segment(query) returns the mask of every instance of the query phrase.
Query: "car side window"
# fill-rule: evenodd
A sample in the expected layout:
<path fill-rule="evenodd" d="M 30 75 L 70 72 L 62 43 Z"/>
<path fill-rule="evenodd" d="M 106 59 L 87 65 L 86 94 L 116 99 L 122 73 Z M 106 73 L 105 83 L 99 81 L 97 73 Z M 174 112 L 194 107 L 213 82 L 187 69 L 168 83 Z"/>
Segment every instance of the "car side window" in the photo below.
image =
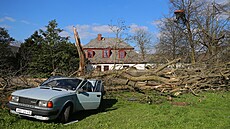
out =
<path fill-rule="evenodd" d="M 102 82 L 101 81 L 97 81 L 96 84 L 95 88 L 94 89 L 95 92 L 100 92 L 101 90 L 101 84 Z"/>
<path fill-rule="evenodd" d="M 90 82 L 86 82 L 79 90 L 79 91 L 84 92 L 92 92 L 93 90 L 92 91 L 93 86 Z"/>

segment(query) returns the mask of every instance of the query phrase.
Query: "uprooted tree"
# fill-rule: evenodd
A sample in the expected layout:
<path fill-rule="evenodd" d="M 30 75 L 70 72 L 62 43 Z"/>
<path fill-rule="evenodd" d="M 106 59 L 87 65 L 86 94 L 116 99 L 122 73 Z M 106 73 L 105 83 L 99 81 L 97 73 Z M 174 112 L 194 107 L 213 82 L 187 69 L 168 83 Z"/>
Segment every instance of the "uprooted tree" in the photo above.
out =
<path fill-rule="evenodd" d="M 204 63 L 200 63 L 199 65 L 184 64 L 177 67 L 178 68 L 173 68 L 172 65 L 177 64 L 181 60 L 179 58 L 158 67 L 153 68 L 146 70 L 138 70 L 134 68 L 130 68 L 114 71 L 109 71 L 88 76 L 84 77 L 91 78 L 101 78 L 104 82 L 106 86 L 107 90 L 127 90 L 140 91 L 144 89 L 149 89 L 158 91 L 163 94 L 167 95 L 176 96 L 180 94 L 190 92 L 197 96 L 199 92 L 209 90 L 230 90 L 230 62 L 225 64 L 219 65 L 209 65 Z"/>

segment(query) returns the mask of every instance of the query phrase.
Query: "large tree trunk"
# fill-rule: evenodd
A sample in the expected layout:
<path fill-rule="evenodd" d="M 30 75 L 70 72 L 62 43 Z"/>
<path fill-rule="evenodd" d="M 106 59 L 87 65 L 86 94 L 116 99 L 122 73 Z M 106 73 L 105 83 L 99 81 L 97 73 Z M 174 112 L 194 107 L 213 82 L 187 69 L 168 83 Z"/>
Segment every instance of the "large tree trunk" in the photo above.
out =
<path fill-rule="evenodd" d="M 79 65 L 78 72 L 77 70 L 78 75 L 82 76 L 83 75 L 85 74 L 86 60 L 85 54 L 81 45 L 80 39 L 77 31 L 75 27 L 72 29 L 74 30 L 75 44 L 76 45 L 80 60 Z"/>
<path fill-rule="evenodd" d="M 195 55 L 195 44 L 192 38 L 193 36 L 192 32 L 191 31 L 190 25 L 187 21 L 186 23 L 186 27 L 188 31 L 188 34 L 187 34 L 190 47 L 191 51 L 190 56 L 192 65 L 193 64 L 197 63 L 196 62 Z"/>

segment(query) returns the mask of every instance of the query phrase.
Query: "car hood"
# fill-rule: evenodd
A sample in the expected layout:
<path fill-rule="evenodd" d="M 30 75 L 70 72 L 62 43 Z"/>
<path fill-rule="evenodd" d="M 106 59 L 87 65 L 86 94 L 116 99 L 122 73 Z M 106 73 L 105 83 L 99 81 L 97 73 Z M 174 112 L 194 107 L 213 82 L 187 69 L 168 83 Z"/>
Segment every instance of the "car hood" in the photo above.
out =
<path fill-rule="evenodd" d="M 55 89 L 49 88 L 45 88 L 35 87 L 37 88 L 32 88 L 20 90 L 13 92 L 12 95 L 15 95 L 21 97 L 36 99 L 41 100 L 49 100 L 54 97 L 59 96 L 64 96 L 72 93 L 72 92 L 65 90 Z"/>

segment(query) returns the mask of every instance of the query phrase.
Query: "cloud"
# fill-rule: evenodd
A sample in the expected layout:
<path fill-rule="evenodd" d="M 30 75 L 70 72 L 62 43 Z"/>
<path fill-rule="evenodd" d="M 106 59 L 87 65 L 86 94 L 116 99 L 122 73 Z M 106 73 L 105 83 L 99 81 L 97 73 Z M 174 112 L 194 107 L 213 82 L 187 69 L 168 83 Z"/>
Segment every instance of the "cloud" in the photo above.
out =
<path fill-rule="evenodd" d="M 174 23 L 175 19 L 174 17 L 169 17 L 171 18 L 160 18 L 162 19 L 152 21 L 152 23 L 151 23 L 154 27 L 159 28 L 165 25 L 165 23 Z"/>
<path fill-rule="evenodd" d="M 63 33 L 63 35 L 67 35 L 71 37 L 69 38 L 74 41 L 73 26 L 75 26 L 79 34 L 80 38 L 86 42 L 87 42 L 92 39 L 96 38 L 99 33 L 105 36 L 108 36 L 112 34 L 113 32 L 109 26 L 110 25 L 106 25 L 90 24 L 92 25 L 88 24 L 86 24 L 82 25 L 78 24 L 76 25 L 71 25 L 64 27 L 66 32 Z M 130 33 L 134 33 L 136 31 L 134 30 L 141 29 L 148 30 L 148 27 L 146 26 L 140 26 L 136 24 L 131 24 L 130 29 Z"/>
<path fill-rule="evenodd" d="M 135 24 L 131 24 L 130 27 L 130 31 L 131 33 L 135 33 L 137 30 L 142 29 L 147 31 L 148 29 L 148 27 L 146 26 L 140 26 Z"/>
<path fill-rule="evenodd" d="M 162 20 L 156 20 L 151 23 L 151 24 L 157 27 L 158 26 L 162 25 L 163 24 Z"/>
<path fill-rule="evenodd" d="M 5 17 L 6 20 L 13 22 L 17 21 L 11 17 Z"/>
<path fill-rule="evenodd" d="M 21 20 L 22 23 L 27 24 L 31 24 L 31 23 L 25 20 Z"/>
<path fill-rule="evenodd" d="M 76 25 L 77 30 L 80 32 L 89 31 L 91 27 L 90 25 Z M 71 30 L 73 30 L 72 27 Z"/>
<path fill-rule="evenodd" d="M 229 2 L 227 1 L 229 0 L 211 0 L 209 1 L 213 2 L 216 1 L 214 2 L 221 4 Z"/>
<path fill-rule="evenodd" d="M 108 25 L 102 25 L 98 26 L 93 26 L 92 29 L 94 32 L 103 33 L 112 33 L 112 31 Z"/>
<path fill-rule="evenodd" d="M 91 39 L 95 38 L 96 34 L 91 32 L 87 32 L 85 31 L 80 33 L 79 31 L 79 35 L 81 39 Z"/>
<path fill-rule="evenodd" d="M 4 16 L 6 17 L 0 18 L 0 22 L 8 21 L 13 22 L 17 21 L 14 19 L 15 18 Z"/>
<path fill-rule="evenodd" d="M 92 37 L 95 37 L 98 33 L 109 34 L 107 33 L 112 33 L 112 31 L 109 27 L 108 25 L 85 25 L 87 24 L 81 25 L 78 24 L 74 26 L 76 27 L 76 28 L 79 33 L 79 35 L 81 38 L 82 39 L 92 39 Z M 70 26 L 66 26 L 65 28 L 67 32 L 71 35 L 73 35 L 73 25 L 68 25 Z"/>
<path fill-rule="evenodd" d="M 11 26 L 4 24 L 2 25 L 0 25 L 0 27 L 7 29 L 11 28 Z"/>
<path fill-rule="evenodd" d="M 62 37 L 70 37 L 72 35 L 70 33 L 66 31 L 62 31 L 59 35 Z"/>
<path fill-rule="evenodd" d="M 46 27 L 42 27 L 38 30 L 41 31 L 39 30 L 45 31 L 48 29 Z"/>

